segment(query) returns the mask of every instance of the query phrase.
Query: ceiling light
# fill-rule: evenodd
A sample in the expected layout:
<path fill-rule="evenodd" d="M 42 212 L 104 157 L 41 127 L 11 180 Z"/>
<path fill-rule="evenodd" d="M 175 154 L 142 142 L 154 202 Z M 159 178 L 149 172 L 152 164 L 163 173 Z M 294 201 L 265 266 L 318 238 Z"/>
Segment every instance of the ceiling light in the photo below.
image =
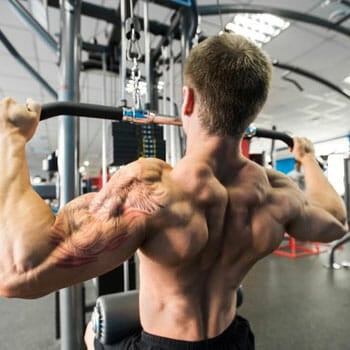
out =
<path fill-rule="evenodd" d="M 84 166 L 80 166 L 82 167 L 79 167 L 79 173 L 81 174 L 85 174 L 86 172 L 86 168 Z"/>
<path fill-rule="evenodd" d="M 269 14 L 237 14 L 232 21 L 225 25 L 225 31 L 231 32 L 242 35 L 255 42 L 258 46 L 262 46 L 278 35 L 283 31 L 289 27 L 290 23 L 286 21 L 279 17 Z"/>
<path fill-rule="evenodd" d="M 322 7 L 328 6 L 332 4 L 336 4 L 340 3 L 340 0 L 326 0 L 321 4 L 321 8 Z"/>
<path fill-rule="evenodd" d="M 346 77 L 345 76 L 344 81 L 345 83 L 350 84 L 350 75 Z"/>

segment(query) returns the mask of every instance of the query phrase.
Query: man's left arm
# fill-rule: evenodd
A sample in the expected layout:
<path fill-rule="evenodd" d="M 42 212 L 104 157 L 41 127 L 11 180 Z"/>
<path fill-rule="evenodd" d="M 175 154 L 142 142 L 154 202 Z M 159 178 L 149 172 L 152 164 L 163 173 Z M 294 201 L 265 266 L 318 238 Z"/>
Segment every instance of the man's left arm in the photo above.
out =
<path fill-rule="evenodd" d="M 99 193 L 92 193 L 76 198 L 61 209 L 56 217 L 32 188 L 25 156 L 25 144 L 33 135 L 38 122 L 40 107 L 31 101 L 28 110 L 8 98 L 0 102 L 0 167 L 2 171 L 0 182 L 0 295 L 11 297 L 36 298 L 53 291 L 83 281 L 109 271 L 119 265 L 133 254 L 145 239 L 147 219 L 161 208 L 161 192 L 155 189 L 154 184 L 143 180 L 144 169 L 141 161 L 132 163 L 118 172 Z"/>

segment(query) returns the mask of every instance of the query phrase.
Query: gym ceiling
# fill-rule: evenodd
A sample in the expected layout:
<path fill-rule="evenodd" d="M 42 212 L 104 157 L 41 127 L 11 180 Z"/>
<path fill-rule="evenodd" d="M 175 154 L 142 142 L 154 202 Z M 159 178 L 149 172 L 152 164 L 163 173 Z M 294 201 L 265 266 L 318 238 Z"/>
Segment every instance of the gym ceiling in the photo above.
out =
<path fill-rule="evenodd" d="M 275 64 L 272 88 L 268 102 L 256 121 L 257 126 L 265 128 L 276 126 L 277 130 L 294 135 L 306 135 L 315 142 L 335 138 L 350 134 L 350 83 L 345 83 L 345 78 L 350 76 L 350 1 L 314 0 L 297 0 L 289 1 L 267 0 L 237 1 L 197 0 L 201 34 L 208 36 L 218 33 L 227 23 L 231 22 L 239 9 L 256 12 L 267 9 L 273 14 L 279 14 L 289 22 L 289 27 L 263 46 Z M 25 60 L 57 91 L 59 86 L 59 70 L 57 66 L 57 55 L 32 28 L 27 25 L 12 8 L 9 0 L 0 0 L 0 30 Z M 54 101 L 54 97 L 18 63 L 5 47 L 0 42 L 0 97 L 10 96 L 23 103 L 29 96 L 43 103 Z M 112 74 L 108 73 L 106 95 L 103 96 L 103 74 L 95 68 L 82 72 L 80 78 L 82 102 L 118 104 L 119 81 Z M 41 122 L 38 133 L 28 146 L 29 165 L 33 175 L 40 174 L 42 160 L 57 148 L 58 128 L 58 119 Z M 82 163 L 86 160 L 90 162 L 90 174 L 95 175 L 100 167 L 101 151 L 101 121 L 81 119 L 81 133 L 80 158 Z M 113 24 L 84 15 L 82 19 L 81 28 L 83 42 L 105 45 L 110 41 L 113 30 Z M 169 26 L 174 10 L 150 1 L 150 19 Z M 50 33 L 56 40 L 60 31 L 59 10 L 53 6 L 48 9 L 48 27 Z M 119 0 L 87 0 L 85 2 L 113 9 L 119 8 Z M 181 74 L 176 74 L 176 102 L 181 104 Z M 152 48 L 157 46 L 162 37 L 153 35 L 152 40 Z M 134 12 L 142 17 L 143 10 L 141 5 L 136 5 Z M 29 9 L 29 0 L 17 0 L 20 4 Z M 175 42 L 174 49 L 175 55 L 179 54 L 179 45 Z M 82 55 L 82 62 L 90 59 L 85 51 Z M 58 1 L 48 0 L 53 4 Z M 217 8 L 218 2 L 222 7 Z"/>

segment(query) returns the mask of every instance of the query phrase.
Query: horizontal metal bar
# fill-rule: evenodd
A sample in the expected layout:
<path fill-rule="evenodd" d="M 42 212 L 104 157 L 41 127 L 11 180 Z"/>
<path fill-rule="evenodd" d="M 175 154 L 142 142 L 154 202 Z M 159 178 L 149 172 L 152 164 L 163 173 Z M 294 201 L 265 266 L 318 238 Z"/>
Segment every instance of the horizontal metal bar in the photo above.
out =
<path fill-rule="evenodd" d="M 272 62 L 273 65 L 279 68 L 288 70 L 293 72 L 304 76 L 324 85 L 332 89 L 348 99 L 350 99 L 350 95 L 345 92 L 339 87 L 333 83 L 321 77 L 316 74 L 301 68 L 284 63 L 279 62 L 276 60 Z"/>
<path fill-rule="evenodd" d="M 118 23 L 119 19 L 117 12 L 115 9 L 98 5 L 93 4 L 82 0 L 81 14 L 90 17 L 94 17 L 92 18 L 103 20 L 112 23 Z M 59 0 L 48 0 L 48 5 L 51 7 L 59 8 L 60 4 Z"/>
<path fill-rule="evenodd" d="M 349 19 L 350 19 L 350 12 L 342 18 L 335 22 L 338 26 L 339 25 L 343 23 Z"/>
<path fill-rule="evenodd" d="M 82 49 L 89 52 L 102 53 L 107 53 L 110 51 L 110 47 L 108 46 L 92 43 L 86 42 L 82 42 Z"/>
<path fill-rule="evenodd" d="M 93 4 L 85 1 L 82 1 L 82 15 L 105 21 L 120 26 L 120 14 L 118 10 L 111 8 Z M 170 27 L 158 21 L 150 20 L 150 32 L 155 35 L 165 35 Z M 48 2 L 49 6 L 59 8 L 59 0 L 49 0 Z M 140 21 L 141 27 L 143 30 L 143 19 L 140 17 L 138 17 Z M 177 37 L 178 38 L 180 37 L 178 32 Z"/>

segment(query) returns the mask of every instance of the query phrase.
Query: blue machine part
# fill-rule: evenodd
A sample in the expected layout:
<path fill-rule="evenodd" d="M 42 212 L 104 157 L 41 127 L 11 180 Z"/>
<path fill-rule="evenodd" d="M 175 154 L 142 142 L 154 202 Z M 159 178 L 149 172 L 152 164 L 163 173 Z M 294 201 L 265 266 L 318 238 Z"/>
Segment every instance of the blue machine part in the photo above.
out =
<path fill-rule="evenodd" d="M 192 5 L 192 1 L 190 0 L 171 0 L 171 2 L 176 3 L 182 6 L 191 7 Z"/>
<path fill-rule="evenodd" d="M 143 110 L 139 109 L 134 109 L 136 110 L 124 108 L 123 111 L 124 116 L 131 117 L 137 119 L 146 119 L 147 117 L 147 112 Z"/>
<path fill-rule="evenodd" d="M 285 174 L 287 174 L 295 169 L 295 159 L 293 158 L 286 158 L 284 159 L 277 160 L 275 165 L 276 169 L 277 170 Z"/>

